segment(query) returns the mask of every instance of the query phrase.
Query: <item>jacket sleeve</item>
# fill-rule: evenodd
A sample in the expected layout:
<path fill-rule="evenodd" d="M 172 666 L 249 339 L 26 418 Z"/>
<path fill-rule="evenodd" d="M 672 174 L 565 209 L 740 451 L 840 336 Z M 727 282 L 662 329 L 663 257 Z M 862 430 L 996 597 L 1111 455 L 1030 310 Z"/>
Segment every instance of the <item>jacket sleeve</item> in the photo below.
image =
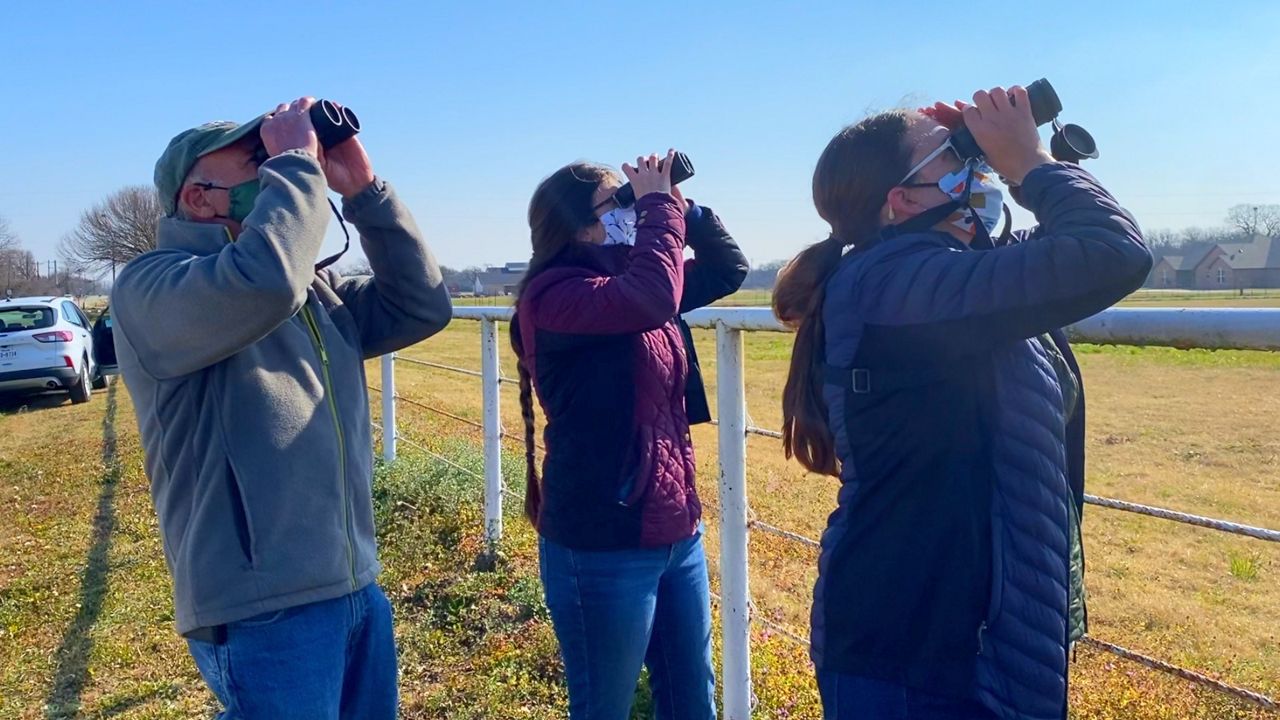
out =
<path fill-rule="evenodd" d="M 682 293 L 685 226 L 684 213 L 670 194 L 651 193 L 637 201 L 637 238 L 626 272 L 615 276 L 596 276 L 584 270 L 558 273 L 533 289 L 529 306 L 534 310 L 533 321 L 537 327 L 554 332 L 574 334 L 620 334 L 646 331 L 660 327 L 676 316 Z"/>
<path fill-rule="evenodd" d="M 381 180 L 376 180 L 371 186 L 344 203 L 344 215 L 359 231 L 362 247 L 373 271 L 372 277 L 341 278 L 336 272 L 327 272 L 327 279 L 352 314 L 359 329 L 363 354 L 367 358 L 404 348 L 437 333 L 449 323 L 452 313 L 451 301 L 439 267 L 407 207 L 400 201 L 391 186 Z"/>
<path fill-rule="evenodd" d="M 1074 165 L 1055 163 L 1035 168 L 1023 182 L 1025 204 L 1035 212 L 1040 227 L 1024 241 L 985 251 L 957 250 L 924 236 L 899 238 L 865 265 L 852 295 L 868 323 L 889 326 L 928 342 L 946 342 L 956 349 L 979 348 L 1003 341 L 1026 338 L 1057 329 L 1097 313 L 1125 297 L 1144 282 L 1153 261 L 1135 222 L 1091 175 Z"/>
<path fill-rule="evenodd" d="M 266 160 L 259 170 L 261 192 L 238 237 L 213 255 L 197 256 L 181 250 L 157 250 L 139 257 L 125 266 L 113 288 L 111 305 L 114 317 L 136 353 L 142 370 L 157 379 L 168 379 L 192 373 L 216 363 L 253 344 L 293 316 L 305 302 L 329 217 L 325 178 L 317 159 L 303 152 L 291 151 Z"/>
<path fill-rule="evenodd" d="M 737 244 L 711 209 L 692 204 L 686 216 L 687 232 L 687 245 L 694 250 L 694 257 L 684 263 L 684 285 L 679 310 L 681 314 L 706 306 L 737 291 L 745 280 L 749 271 L 749 262 Z"/>

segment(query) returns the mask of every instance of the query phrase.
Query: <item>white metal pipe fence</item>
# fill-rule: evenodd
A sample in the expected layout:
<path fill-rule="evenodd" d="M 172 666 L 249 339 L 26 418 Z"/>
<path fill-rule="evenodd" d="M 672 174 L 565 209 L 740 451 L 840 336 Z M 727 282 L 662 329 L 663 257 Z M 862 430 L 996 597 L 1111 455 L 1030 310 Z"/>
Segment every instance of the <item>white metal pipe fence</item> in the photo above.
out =
<path fill-rule="evenodd" d="M 511 495 L 503 485 L 501 471 L 501 440 L 510 437 L 501 427 L 500 386 L 513 381 L 500 375 L 498 323 L 511 321 L 511 307 L 456 307 L 454 318 L 478 321 L 481 329 L 480 371 L 393 355 L 382 357 L 382 434 L 384 459 L 394 461 L 398 439 L 485 483 L 485 534 L 488 552 L 495 553 L 502 536 L 503 497 Z M 748 552 L 749 533 L 753 530 L 819 550 L 819 541 L 751 517 L 746 486 L 746 436 L 781 438 L 779 431 L 754 426 L 749 421 L 745 403 L 743 332 L 784 330 L 767 308 L 706 308 L 684 316 L 691 326 L 715 329 L 719 436 L 719 491 L 720 593 L 714 596 L 720 608 L 723 646 L 720 678 L 726 719 L 745 720 L 752 712 L 750 625 L 754 622 L 807 647 L 808 637 L 753 615 L 749 587 Z M 1068 328 L 1068 335 L 1077 342 L 1193 348 L 1280 350 L 1280 309 L 1149 309 L 1115 308 Z M 479 378 L 482 385 L 483 421 L 479 424 L 395 393 L 395 362 L 402 362 Z M 460 421 L 483 431 L 484 475 L 464 467 L 397 432 L 396 400 Z M 1280 542 L 1280 531 L 1086 494 L 1090 504 L 1252 537 L 1265 541 Z M 1274 699 L 1090 637 L 1085 644 L 1208 687 L 1264 708 L 1280 709 Z"/>

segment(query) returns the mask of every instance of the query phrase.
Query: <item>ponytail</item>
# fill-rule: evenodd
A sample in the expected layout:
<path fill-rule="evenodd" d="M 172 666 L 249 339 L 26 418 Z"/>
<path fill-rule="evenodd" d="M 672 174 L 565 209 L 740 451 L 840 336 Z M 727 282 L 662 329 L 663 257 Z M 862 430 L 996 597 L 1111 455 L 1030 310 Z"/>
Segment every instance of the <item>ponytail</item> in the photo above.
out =
<path fill-rule="evenodd" d="M 861 250 L 874 241 L 880 230 L 880 212 L 888 194 L 910 167 L 911 150 L 904 141 L 913 116 L 904 111 L 896 110 L 874 115 L 841 130 L 830 142 L 818 160 L 813 176 L 813 197 L 818 214 L 832 226 L 830 237 L 805 249 L 780 270 L 773 298 L 773 310 L 779 321 L 796 332 L 789 373 L 783 393 L 783 447 L 787 458 L 796 458 L 807 470 L 827 475 L 838 475 L 834 436 L 828 422 L 828 409 L 822 394 L 826 359 L 823 308 L 827 285 L 848 245 Z"/>
<path fill-rule="evenodd" d="M 840 260 L 844 247 L 843 241 L 830 237 L 801 252 L 780 271 L 773 297 L 773 310 L 780 322 L 797 332 L 791 357 L 790 369 L 783 393 L 783 447 L 786 458 L 795 458 L 810 471 L 831 476 L 838 473 L 834 437 L 828 424 L 827 405 L 822 396 L 823 374 L 825 359 L 825 329 L 822 312 L 826 284 Z"/>
<path fill-rule="evenodd" d="M 532 378 L 524 359 L 524 353 L 518 317 L 513 317 L 510 326 L 510 338 L 512 347 L 517 356 L 517 368 L 519 384 L 519 400 L 524 428 L 524 435 L 526 470 L 526 482 L 524 506 L 525 515 L 536 528 L 541 504 L 541 491 L 536 454 L 536 431 L 533 398 Z"/>

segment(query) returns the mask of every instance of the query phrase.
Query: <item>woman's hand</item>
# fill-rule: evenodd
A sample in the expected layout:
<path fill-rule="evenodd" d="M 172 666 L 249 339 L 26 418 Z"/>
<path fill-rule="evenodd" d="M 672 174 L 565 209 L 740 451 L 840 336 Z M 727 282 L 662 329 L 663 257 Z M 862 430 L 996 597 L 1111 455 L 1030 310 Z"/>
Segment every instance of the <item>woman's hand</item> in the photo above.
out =
<path fill-rule="evenodd" d="M 1030 170 L 1054 160 L 1041 143 L 1031 109 L 1031 104 L 1025 89 L 1015 85 L 1008 92 L 998 86 L 989 91 L 978 91 L 973 98 L 973 104 L 960 108 L 964 123 L 984 152 L 989 165 L 1012 184 L 1020 185 Z"/>
<path fill-rule="evenodd" d="M 669 150 L 659 169 L 660 162 L 658 156 L 654 154 L 647 157 L 638 157 L 635 168 L 628 164 L 623 164 L 622 169 L 625 176 L 632 186 L 637 200 L 651 193 L 660 193 L 671 194 L 672 190 L 670 175 L 674 157 L 674 150 Z"/>

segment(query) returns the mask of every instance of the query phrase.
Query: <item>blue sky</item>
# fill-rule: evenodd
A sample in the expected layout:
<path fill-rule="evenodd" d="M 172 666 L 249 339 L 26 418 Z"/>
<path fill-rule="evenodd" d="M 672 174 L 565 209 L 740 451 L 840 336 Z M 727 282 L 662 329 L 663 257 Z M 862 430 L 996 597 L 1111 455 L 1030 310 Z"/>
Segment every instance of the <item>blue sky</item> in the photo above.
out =
<path fill-rule="evenodd" d="M 313 1 L 245 3 L 105 2 L 7 3 L 0 13 L 0 87 L 4 169 L 0 176 L 0 211 L 40 260 L 56 258 L 56 245 L 84 209 L 123 184 L 149 184 L 153 165 L 171 135 L 210 119 L 245 119 L 304 93 L 337 99 L 358 110 L 375 169 L 399 188 L 443 262 L 457 266 L 528 258 L 526 204 L 539 178 L 580 157 L 614 164 L 672 146 L 688 151 L 699 171 L 685 192 L 717 210 L 754 261 L 782 258 L 826 234 L 808 193 L 813 164 L 832 133 L 872 110 L 969 95 L 977 88 L 1049 77 L 1065 103 L 1064 118 L 1091 129 L 1104 155 L 1089 166 L 1148 229 L 1216 225 L 1232 203 L 1280 203 L 1280 4 L 1272 0 L 1091 2 L 741 2 L 334 3 Z"/>

